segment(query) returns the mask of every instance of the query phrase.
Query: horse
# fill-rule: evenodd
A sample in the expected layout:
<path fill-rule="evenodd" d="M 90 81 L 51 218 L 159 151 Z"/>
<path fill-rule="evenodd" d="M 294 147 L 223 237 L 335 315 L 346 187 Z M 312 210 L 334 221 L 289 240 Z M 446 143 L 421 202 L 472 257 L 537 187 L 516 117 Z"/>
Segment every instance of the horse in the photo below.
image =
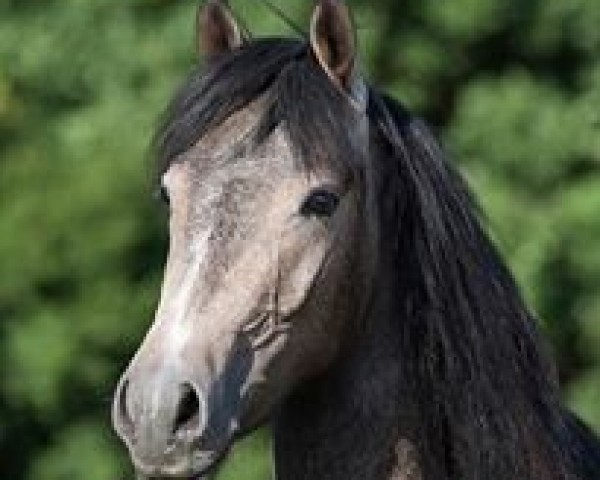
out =
<path fill-rule="evenodd" d="M 191 75 L 169 105 L 155 141 L 161 193 L 169 206 L 170 247 L 159 306 L 152 326 L 117 386 L 113 406 L 113 423 L 141 479 L 211 477 L 236 440 L 267 424 L 272 427 L 275 476 L 281 480 L 590 480 L 600 478 L 600 442 L 561 402 L 555 370 L 533 316 L 482 223 L 476 201 L 426 125 L 393 99 L 368 84 L 360 73 L 356 31 L 349 7 L 340 0 L 317 0 L 307 36 L 300 38 L 249 38 L 226 2 L 211 0 L 199 9 L 197 36 L 204 62 Z"/>

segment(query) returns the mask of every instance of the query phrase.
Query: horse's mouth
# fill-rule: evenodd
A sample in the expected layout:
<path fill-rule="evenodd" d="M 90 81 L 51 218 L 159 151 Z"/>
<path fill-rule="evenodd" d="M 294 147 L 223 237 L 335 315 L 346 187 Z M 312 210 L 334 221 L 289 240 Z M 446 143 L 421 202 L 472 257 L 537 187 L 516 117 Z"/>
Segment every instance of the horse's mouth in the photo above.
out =
<path fill-rule="evenodd" d="M 195 473 L 190 473 L 183 475 L 172 475 L 166 474 L 150 475 L 147 473 L 140 471 L 136 471 L 136 480 L 209 480 L 216 474 L 231 450 L 229 446 L 217 452 L 215 452 L 214 457 L 207 461 L 205 465 L 195 470 Z"/>

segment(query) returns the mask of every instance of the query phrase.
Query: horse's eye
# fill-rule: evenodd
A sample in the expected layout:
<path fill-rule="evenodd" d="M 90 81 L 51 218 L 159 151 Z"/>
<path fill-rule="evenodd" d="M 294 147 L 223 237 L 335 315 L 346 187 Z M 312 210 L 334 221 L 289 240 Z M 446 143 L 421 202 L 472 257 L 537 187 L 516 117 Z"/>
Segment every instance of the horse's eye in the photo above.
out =
<path fill-rule="evenodd" d="M 300 214 L 306 217 L 312 216 L 321 217 L 329 217 L 334 213 L 339 203 L 340 199 L 338 195 L 328 190 L 319 189 L 312 192 L 304 201 L 300 209 Z"/>

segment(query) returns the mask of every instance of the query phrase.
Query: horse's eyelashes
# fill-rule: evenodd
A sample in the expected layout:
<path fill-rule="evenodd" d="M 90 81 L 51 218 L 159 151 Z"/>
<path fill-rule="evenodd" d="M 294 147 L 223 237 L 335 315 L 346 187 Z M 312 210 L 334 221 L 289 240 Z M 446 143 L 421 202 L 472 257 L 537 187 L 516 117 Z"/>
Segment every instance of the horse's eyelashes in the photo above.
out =
<path fill-rule="evenodd" d="M 313 216 L 320 217 L 327 217 L 332 216 L 339 204 L 340 198 L 336 193 L 323 189 L 317 189 L 310 193 L 303 202 L 300 209 L 300 215 L 307 217 Z"/>

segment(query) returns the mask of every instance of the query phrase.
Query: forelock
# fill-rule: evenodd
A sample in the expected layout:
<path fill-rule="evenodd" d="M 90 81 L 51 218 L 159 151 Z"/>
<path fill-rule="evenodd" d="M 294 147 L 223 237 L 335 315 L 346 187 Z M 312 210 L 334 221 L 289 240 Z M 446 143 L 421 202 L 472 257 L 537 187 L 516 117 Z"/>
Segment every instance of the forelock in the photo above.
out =
<path fill-rule="evenodd" d="M 166 169 L 212 130 L 221 125 L 231 116 L 260 98 L 264 98 L 264 111 L 252 135 L 255 144 L 261 144 L 280 125 L 286 134 L 299 167 L 310 171 L 325 165 L 339 169 L 346 175 L 355 171 L 360 161 L 353 138 L 357 114 L 346 97 L 333 85 L 315 61 L 306 42 L 292 39 L 264 39 L 252 42 L 239 49 L 214 60 L 194 70 L 168 106 L 154 140 L 154 145 L 157 157 L 157 172 L 160 176 Z"/>

